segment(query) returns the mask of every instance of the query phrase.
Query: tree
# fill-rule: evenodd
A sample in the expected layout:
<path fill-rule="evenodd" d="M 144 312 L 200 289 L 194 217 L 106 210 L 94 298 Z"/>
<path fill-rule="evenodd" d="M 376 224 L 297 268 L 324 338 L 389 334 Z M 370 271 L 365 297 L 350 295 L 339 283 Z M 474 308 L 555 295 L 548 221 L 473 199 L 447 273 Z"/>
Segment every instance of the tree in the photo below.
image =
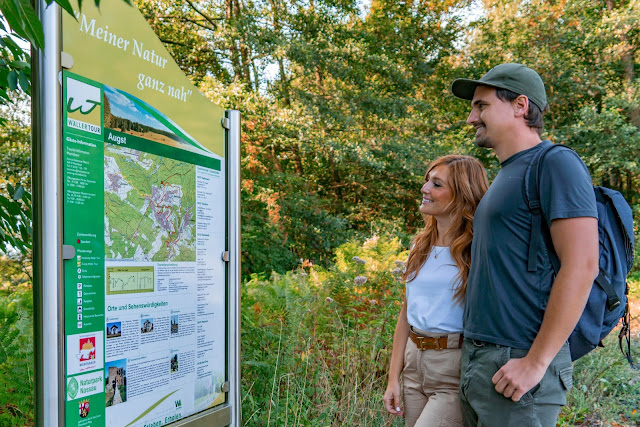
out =
<path fill-rule="evenodd" d="M 357 1 L 310 1 L 226 2 L 222 4 L 139 0 L 146 17 L 187 74 L 199 67 L 199 54 L 213 64 L 207 75 L 195 74 L 194 81 L 214 101 L 225 107 L 243 110 L 243 239 L 245 272 L 291 270 L 302 258 L 321 263 L 331 257 L 331 250 L 351 236 L 370 233 L 372 226 L 395 230 L 408 237 L 422 222 L 417 210 L 420 185 L 428 161 L 451 151 L 466 152 L 472 148 L 461 144 L 463 133 L 452 132 L 443 138 L 433 138 L 451 117 L 451 102 L 441 95 L 448 90 L 451 57 L 455 55 L 460 22 L 449 14 L 469 3 L 465 1 L 432 2 L 416 1 L 406 2 L 374 1 L 367 13 Z M 273 64 L 278 72 L 267 79 L 263 72 L 265 64 Z M 187 36 L 196 46 L 184 46 Z"/>

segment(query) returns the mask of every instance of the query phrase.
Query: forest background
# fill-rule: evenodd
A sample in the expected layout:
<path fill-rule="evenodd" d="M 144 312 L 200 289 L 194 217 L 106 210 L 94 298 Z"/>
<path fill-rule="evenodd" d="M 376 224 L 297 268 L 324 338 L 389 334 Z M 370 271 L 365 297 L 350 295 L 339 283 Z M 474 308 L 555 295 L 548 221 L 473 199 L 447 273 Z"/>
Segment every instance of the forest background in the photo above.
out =
<path fill-rule="evenodd" d="M 386 415 L 380 399 L 385 387 L 393 330 L 402 297 L 402 285 L 396 278 L 412 237 L 423 224 L 418 209 L 423 176 L 430 161 L 446 153 L 477 155 L 493 178 L 500 165 L 491 153 L 473 146 L 473 131 L 465 122 L 470 103 L 453 98 L 448 88 L 455 77 L 479 77 L 500 62 L 521 62 L 538 71 L 545 82 L 551 109 L 545 118 L 545 137 L 576 149 L 588 166 L 595 184 L 618 189 L 634 209 L 637 241 L 640 207 L 640 0 L 483 0 L 371 0 L 139 0 L 135 2 L 185 73 L 206 96 L 223 107 L 243 112 L 242 155 L 242 408 L 244 425 L 387 425 L 400 423 Z M 40 47 L 43 42 L 22 0 L 1 1 L 0 8 L 12 29 L 0 37 L 0 101 L 3 105 L 0 132 L 0 329 L 0 425 L 27 425 L 33 423 L 33 398 L 30 189 L 30 56 L 14 40 L 19 36 Z M 619 355 L 613 336 L 605 347 L 576 364 L 575 385 L 560 419 L 562 425 L 638 425 L 640 421 L 640 376 Z M 639 259 L 637 255 L 630 294 L 635 311 L 634 350 L 638 356 Z"/>

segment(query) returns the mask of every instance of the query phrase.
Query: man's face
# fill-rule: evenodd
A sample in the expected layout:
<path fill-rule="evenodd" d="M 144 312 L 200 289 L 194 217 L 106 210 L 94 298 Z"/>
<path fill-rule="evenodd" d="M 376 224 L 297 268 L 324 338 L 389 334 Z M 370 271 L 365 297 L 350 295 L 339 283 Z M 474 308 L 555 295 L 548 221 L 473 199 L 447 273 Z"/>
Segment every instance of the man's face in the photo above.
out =
<path fill-rule="evenodd" d="M 513 106 L 511 102 L 500 100 L 496 95 L 496 89 L 488 86 L 478 86 L 475 90 L 474 96 L 472 100 L 472 110 L 467 119 L 467 123 L 472 125 L 476 130 L 476 145 L 480 147 L 493 148 L 503 140 L 510 138 L 510 128 L 515 118 Z"/>

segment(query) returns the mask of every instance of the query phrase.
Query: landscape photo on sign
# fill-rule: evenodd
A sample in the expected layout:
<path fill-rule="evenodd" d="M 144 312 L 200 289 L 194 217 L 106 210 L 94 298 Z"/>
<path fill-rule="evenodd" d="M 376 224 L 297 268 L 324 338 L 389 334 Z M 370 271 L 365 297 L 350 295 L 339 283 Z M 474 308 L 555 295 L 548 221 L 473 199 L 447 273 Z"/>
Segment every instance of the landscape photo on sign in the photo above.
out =
<path fill-rule="evenodd" d="M 113 130 L 185 150 L 208 154 L 211 152 L 206 149 L 178 125 L 168 117 L 149 104 L 130 94 L 112 87 L 104 85 L 104 126 Z"/>

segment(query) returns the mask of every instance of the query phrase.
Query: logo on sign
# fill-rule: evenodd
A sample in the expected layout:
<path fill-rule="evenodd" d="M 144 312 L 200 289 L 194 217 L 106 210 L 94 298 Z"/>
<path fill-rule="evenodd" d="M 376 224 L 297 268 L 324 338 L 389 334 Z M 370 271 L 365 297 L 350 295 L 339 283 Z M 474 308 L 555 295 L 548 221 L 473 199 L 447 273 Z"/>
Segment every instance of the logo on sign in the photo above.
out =
<path fill-rule="evenodd" d="M 96 356 L 95 340 L 96 342 L 95 336 L 85 338 L 79 340 L 79 352 L 76 357 L 82 362 L 85 361 L 94 360 Z"/>
<path fill-rule="evenodd" d="M 77 396 L 79 387 L 78 382 L 75 378 L 71 378 L 71 379 L 68 383 L 67 388 L 67 392 L 70 398 L 73 399 Z"/>
<path fill-rule="evenodd" d="M 66 99 L 67 127 L 80 130 L 99 135 L 102 133 L 102 96 L 100 87 L 93 86 L 87 83 L 76 80 L 71 77 L 67 77 L 66 82 Z"/>
<path fill-rule="evenodd" d="M 79 414 L 81 418 L 84 418 L 88 416 L 89 412 L 89 401 L 88 399 L 86 400 L 81 400 L 79 403 Z"/>

